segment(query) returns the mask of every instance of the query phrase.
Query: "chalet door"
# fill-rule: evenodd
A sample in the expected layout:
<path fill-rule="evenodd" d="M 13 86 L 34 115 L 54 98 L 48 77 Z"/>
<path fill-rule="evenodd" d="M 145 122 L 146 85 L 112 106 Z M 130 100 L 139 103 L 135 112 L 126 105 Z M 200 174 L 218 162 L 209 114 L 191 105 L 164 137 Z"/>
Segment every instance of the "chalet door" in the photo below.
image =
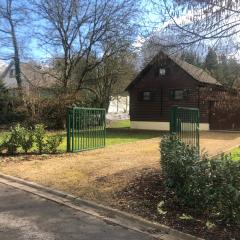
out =
<path fill-rule="evenodd" d="M 208 106 L 209 112 L 208 110 L 209 114 L 209 124 L 210 130 L 215 130 L 217 129 L 216 122 L 216 114 L 214 110 L 214 101 L 210 101 L 208 102 Z"/>

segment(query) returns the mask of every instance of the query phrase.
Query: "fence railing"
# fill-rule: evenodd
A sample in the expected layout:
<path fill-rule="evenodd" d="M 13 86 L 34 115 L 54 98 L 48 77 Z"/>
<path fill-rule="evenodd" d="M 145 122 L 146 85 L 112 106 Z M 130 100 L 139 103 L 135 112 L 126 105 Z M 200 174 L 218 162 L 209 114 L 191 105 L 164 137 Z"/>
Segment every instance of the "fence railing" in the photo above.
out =
<path fill-rule="evenodd" d="M 89 150 L 104 147 L 106 142 L 106 132 L 105 109 L 95 108 L 84 108 L 75 107 L 67 109 L 67 152 L 73 152 Z"/>
<path fill-rule="evenodd" d="M 173 106 L 171 110 L 170 128 L 170 132 L 171 134 L 175 134 L 180 140 L 189 145 L 191 145 L 198 148 L 199 150 L 199 109 L 195 108 L 190 108 Z"/>

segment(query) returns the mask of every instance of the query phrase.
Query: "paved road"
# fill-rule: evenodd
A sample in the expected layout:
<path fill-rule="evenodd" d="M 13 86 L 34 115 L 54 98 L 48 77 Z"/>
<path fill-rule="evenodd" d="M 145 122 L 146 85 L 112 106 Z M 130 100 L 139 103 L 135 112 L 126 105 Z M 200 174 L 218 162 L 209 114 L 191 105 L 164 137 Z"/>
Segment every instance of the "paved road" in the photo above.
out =
<path fill-rule="evenodd" d="M 0 240 L 80 240 L 151 240 L 151 237 L 134 231 L 123 228 L 119 226 L 106 223 L 102 220 L 89 215 L 58 204 L 34 195 L 11 187 L 0 183 Z"/>

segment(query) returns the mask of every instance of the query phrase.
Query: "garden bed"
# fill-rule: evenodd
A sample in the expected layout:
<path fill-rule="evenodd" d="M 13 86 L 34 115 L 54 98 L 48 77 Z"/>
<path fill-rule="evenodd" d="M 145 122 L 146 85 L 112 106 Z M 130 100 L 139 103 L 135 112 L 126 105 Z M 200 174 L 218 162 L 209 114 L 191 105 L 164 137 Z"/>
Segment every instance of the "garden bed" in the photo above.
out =
<path fill-rule="evenodd" d="M 212 224 L 207 213 L 199 212 L 193 209 L 184 207 L 179 200 L 170 193 L 165 190 L 162 178 L 158 170 L 151 169 L 146 169 L 141 172 L 141 174 L 131 181 L 131 182 L 127 187 L 116 193 L 115 197 L 116 201 L 113 207 L 116 207 L 124 211 L 129 212 L 174 228 L 181 231 L 210 240 L 211 239 L 225 240 L 229 239 L 240 239 L 240 226 L 234 225 L 221 225 L 217 226 Z M 159 212 L 163 211 L 164 214 L 160 214 L 157 210 L 158 206 L 161 201 L 164 201 L 164 208 Z"/>

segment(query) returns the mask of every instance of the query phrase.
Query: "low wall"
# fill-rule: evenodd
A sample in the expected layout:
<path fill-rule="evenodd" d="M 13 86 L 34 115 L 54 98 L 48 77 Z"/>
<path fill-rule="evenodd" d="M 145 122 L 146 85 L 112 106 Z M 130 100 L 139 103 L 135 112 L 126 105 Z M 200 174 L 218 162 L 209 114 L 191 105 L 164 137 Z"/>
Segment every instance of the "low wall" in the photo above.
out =
<path fill-rule="evenodd" d="M 141 121 L 131 121 L 130 123 L 130 127 L 133 129 L 137 129 L 152 130 L 156 130 L 169 131 L 170 122 L 159 122 Z M 210 129 L 209 127 L 209 123 L 201 123 L 200 122 L 199 127 L 201 131 L 205 131 Z"/>

